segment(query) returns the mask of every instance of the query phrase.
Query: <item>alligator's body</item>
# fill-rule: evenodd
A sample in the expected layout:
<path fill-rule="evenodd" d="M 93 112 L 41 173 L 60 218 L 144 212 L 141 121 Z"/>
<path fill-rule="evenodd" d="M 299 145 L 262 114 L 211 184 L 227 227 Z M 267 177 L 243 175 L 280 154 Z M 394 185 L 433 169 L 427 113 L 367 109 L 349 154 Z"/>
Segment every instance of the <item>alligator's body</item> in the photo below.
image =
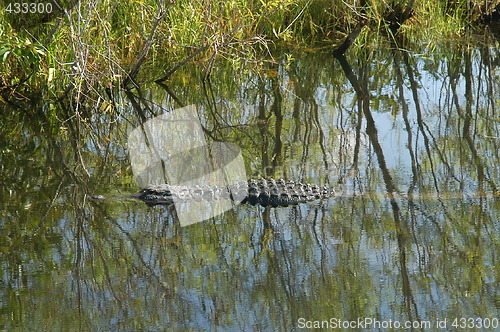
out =
<path fill-rule="evenodd" d="M 193 200 L 203 200 L 212 201 L 218 199 L 229 199 L 237 202 L 246 203 L 253 205 L 271 206 L 273 207 L 295 205 L 305 202 L 331 197 L 334 193 L 333 189 L 323 188 L 312 184 L 272 179 L 268 180 L 263 179 L 257 180 L 252 179 L 245 182 L 240 182 L 228 187 L 220 187 L 207 185 L 191 187 L 183 186 L 173 186 L 164 184 L 158 185 L 151 185 L 146 187 L 138 193 L 128 197 L 140 200 L 151 206 L 158 205 L 166 205 Z"/>

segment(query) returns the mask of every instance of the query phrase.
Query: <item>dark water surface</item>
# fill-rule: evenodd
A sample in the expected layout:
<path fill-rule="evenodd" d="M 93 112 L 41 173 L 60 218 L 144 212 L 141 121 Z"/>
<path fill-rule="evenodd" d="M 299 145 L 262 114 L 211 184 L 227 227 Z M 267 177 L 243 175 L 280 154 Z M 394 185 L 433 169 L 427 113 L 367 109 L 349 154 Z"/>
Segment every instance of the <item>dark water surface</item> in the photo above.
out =
<path fill-rule="evenodd" d="M 0 125 L 0 330 L 200 330 L 216 328 L 233 331 L 299 330 L 303 327 L 347 327 L 394 331 L 410 322 L 415 330 L 428 330 L 499 326 L 500 296 L 500 212 L 500 54 L 497 47 L 452 49 L 444 48 L 431 51 L 368 50 L 355 58 L 336 59 L 327 54 L 292 54 L 275 63 L 263 63 L 258 70 L 221 64 L 213 68 L 209 80 L 203 82 L 204 69 L 186 66 L 168 86 L 146 85 L 125 94 L 104 95 L 98 111 L 78 109 L 82 121 L 75 120 L 75 107 L 51 101 L 42 96 L 31 104 L 21 100 L 2 110 Z M 126 142 L 128 133 L 150 118 L 189 104 L 196 104 L 207 141 L 235 142 L 241 149 L 248 177 L 274 177 L 318 183 L 336 188 L 336 197 L 292 207 L 274 208 L 242 205 L 209 220 L 181 228 L 173 207 L 148 207 L 144 203 L 127 200 L 91 201 L 94 194 L 117 195 L 139 190 L 132 173 Z"/>

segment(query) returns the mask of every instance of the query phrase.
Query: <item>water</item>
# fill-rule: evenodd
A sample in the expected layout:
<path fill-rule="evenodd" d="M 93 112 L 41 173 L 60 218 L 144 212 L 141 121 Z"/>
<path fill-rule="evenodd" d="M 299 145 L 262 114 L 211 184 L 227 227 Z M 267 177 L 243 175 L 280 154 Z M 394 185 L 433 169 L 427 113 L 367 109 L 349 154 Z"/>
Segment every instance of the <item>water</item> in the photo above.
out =
<path fill-rule="evenodd" d="M 116 109 L 102 108 L 79 123 L 75 117 L 59 123 L 47 110 L 69 107 L 50 100 L 17 101 L 18 108 L 4 108 L 1 126 L 0 180 L 1 330 L 198 330 L 219 328 L 231 331 L 252 330 L 295 330 L 318 327 L 355 327 L 369 329 L 395 329 L 409 321 L 415 330 L 463 327 L 459 324 L 498 324 L 500 304 L 499 283 L 499 150 L 500 141 L 498 48 L 483 47 L 409 53 L 387 49 L 371 51 L 345 59 L 356 80 L 346 77 L 344 64 L 327 54 L 297 54 L 293 63 L 269 64 L 239 72 L 222 63 L 214 68 L 209 81 L 202 83 L 203 69 L 185 66 L 178 74 L 183 80 L 170 82 L 170 93 L 156 85 L 147 85 L 131 94 L 115 94 Z M 127 134 L 146 120 L 188 104 L 196 104 L 207 141 L 235 142 L 241 149 L 248 177 L 282 177 L 333 186 L 338 194 L 330 199 L 286 208 L 267 208 L 242 205 L 214 218 L 182 228 L 172 207 L 154 207 L 128 200 L 91 201 L 93 194 L 115 195 L 137 191 L 126 146 Z M 461 318 L 483 319 L 464 323 Z"/>

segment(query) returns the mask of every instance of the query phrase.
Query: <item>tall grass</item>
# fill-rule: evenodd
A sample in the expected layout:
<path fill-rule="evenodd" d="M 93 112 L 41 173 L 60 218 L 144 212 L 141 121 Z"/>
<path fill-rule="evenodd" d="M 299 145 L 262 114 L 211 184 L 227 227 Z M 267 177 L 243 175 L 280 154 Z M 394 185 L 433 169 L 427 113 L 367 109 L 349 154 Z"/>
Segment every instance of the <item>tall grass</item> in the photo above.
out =
<path fill-rule="evenodd" d="M 119 87 L 135 67 L 140 67 L 143 73 L 153 69 L 158 76 L 169 72 L 185 59 L 194 54 L 193 61 L 199 61 L 207 66 L 207 72 L 219 56 L 230 59 L 236 64 L 242 61 L 258 61 L 272 54 L 273 48 L 284 45 L 288 47 L 309 47 L 318 43 L 332 47 L 348 34 L 361 19 L 368 21 L 370 26 L 358 40 L 363 44 L 374 42 L 373 34 L 382 30 L 388 16 L 394 8 L 406 6 L 411 0 L 389 1 L 367 0 L 213 0 L 126 0 L 122 1 L 100 0 L 67 0 L 59 3 L 61 9 L 48 16 L 38 15 L 32 17 L 9 15 L 3 9 L 0 13 L 0 55 L 2 80 L 1 85 L 8 87 L 25 80 L 31 88 L 48 86 L 56 96 L 70 89 L 89 96 L 103 87 Z M 402 25 L 400 31 L 408 37 L 417 36 L 428 40 L 462 36 L 475 18 L 473 8 L 480 8 L 483 1 L 448 0 L 428 1 L 415 1 L 413 17 Z M 139 81 L 155 79 L 160 77 L 141 77 Z M 166 15 L 159 20 L 157 16 L 164 11 Z M 144 56 L 144 63 L 136 61 Z"/>

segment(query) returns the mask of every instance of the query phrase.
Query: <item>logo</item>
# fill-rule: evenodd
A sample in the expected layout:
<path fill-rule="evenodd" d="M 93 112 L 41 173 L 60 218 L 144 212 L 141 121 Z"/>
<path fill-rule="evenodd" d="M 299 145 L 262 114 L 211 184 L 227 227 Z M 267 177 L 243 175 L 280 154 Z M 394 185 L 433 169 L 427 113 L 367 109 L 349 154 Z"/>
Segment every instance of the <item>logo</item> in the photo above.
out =
<path fill-rule="evenodd" d="M 202 187 L 223 188 L 229 192 L 232 185 L 247 180 L 243 158 L 239 147 L 233 144 L 225 142 L 215 142 L 208 144 L 194 104 L 161 115 L 147 121 L 129 134 L 128 145 L 133 173 L 136 180 L 141 187 L 157 184 L 168 184 L 173 190 L 179 186 L 190 188 Z M 187 226 L 219 215 L 233 208 L 233 205 L 241 203 L 242 195 L 233 195 L 233 200 L 226 199 L 192 200 L 179 199 L 173 195 L 174 204 L 181 226 Z"/>

